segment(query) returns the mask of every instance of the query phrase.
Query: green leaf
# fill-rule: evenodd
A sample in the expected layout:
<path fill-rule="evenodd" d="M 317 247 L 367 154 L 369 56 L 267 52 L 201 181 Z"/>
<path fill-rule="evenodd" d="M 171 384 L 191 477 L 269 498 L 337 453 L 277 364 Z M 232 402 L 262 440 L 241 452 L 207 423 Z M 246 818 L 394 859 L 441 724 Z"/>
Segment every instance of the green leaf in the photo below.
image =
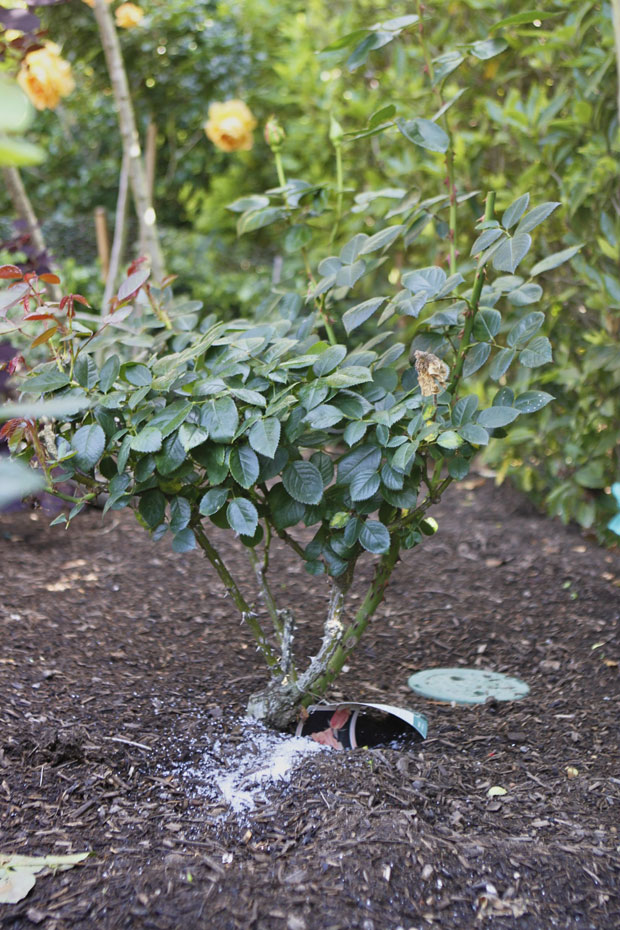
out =
<path fill-rule="evenodd" d="M 369 129 L 373 129 L 380 125 L 384 122 L 392 119 L 396 112 L 396 106 L 393 104 L 388 104 L 381 107 L 372 114 L 368 120 L 367 125 Z"/>
<path fill-rule="evenodd" d="M 415 442 L 405 442 L 398 447 L 391 460 L 391 467 L 398 472 L 406 474 L 414 458 L 418 448 L 418 441 Z"/>
<path fill-rule="evenodd" d="M 535 10 L 530 10 L 515 14 L 501 20 L 493 25 L 490 30 L 492 32 L 508 26 L 527 24 L 557 16 L 558 12 Z"/>
<path fill-rule="evenodd" d="M 390 32 L 371 32 L 353 51 L 347 60 L 346 65 L 348 70 L 352 72 L 365 62 L 370 51 L 379 48 L 393 40 L 394 34 Z"/>
<path fill-rule="evenodd" d="M 422 118 L 417 118 L 407 121 L 401 118 L 397 118 L 396 124 L 403 135 L 410 141 L 426 149 L 434 152 L 445 153 L 449 146 L 449 138 L 445 131 L 435 123 L 429 120 Z"/>
<path fill-rule="evenodd" d="M 386 299 L 385 297 L 373 297 L 347 310 L 342 317 L 342 321 L 348 335 L 355 329 L 361 325 L 383 304 Z"/>
<path fill-rule="evenodd" d="M 205 493 L 200 502 L 199 507 L 200 515 L 209 516 L 220 510 L 224 505 L 228 497 L 228 489 L 224 488 L 212 488 Z"/>
<path fill-rule="evenodd" d="M 358 366 L 351 365 L 340 369 L 327 376 L 325 381 L 328 386 L 336 388 L 345 388 L 372 381 L 372 375 L 369 369 Z"/>
<path fill-rule="evenodd" d="M 246 212 L 241 215 L 237 224 L 237 234 L 240 236 L 275 223 L 286 216 L 286 211 L 279 207 L 265 207 Z"/>
<path fill-rule="evenodd" d="M 488 39 L 476 41 L 470 45 L 470 51 L 473 56 L 481 60 L 491 59 L 502 52 L 508 47 L 508 43 L 502 39 Z"/>
<path fill-rule="evenodd" d="M 280 422 L 275 418 L 271 417 L 258 420 L 251 428 L 248 434 L 248 439 L 251 447 L 260 454 L 272 459 L 276 452 L 280 440 L 281 428 Z"/>
<path fill-rule="evenodd" d="M 152 372 L 146 365 L 129 363 L 123 366 L 122 378 L 131 384 L 137 387 L 143 387 L 152 384 Z"/>
<path fill-rule="evenodd" d="M 478 424 L 486 429 L 499 428 L 504 426 L 514 421 L 519 415 L 519 411 L 512 407 L 504 406 L 492 406 L 492 407 L 481 411 L 478 416 Z"/>
<path fill-rule="evenodd" d="M 182 423 L 178 433 L 179 439 L 186 453 L 205 442 L 208 437 L 208 431 L 204 428 L 195 424 Z"/>
<path fill-rule="evenodd" d="M 548 337 L 540 336 L 529 342 L 526 348 L 522 350 L 519 356 L 519 362 L 525 367 L 532 368 L 539 367 L 552 361 L 552 348 Z"/>
<path fill-rule="evenodd" d="M 249 444 L 245 444 L 238 447 L 234 447 L 231 452 L 229 465 L 231 475 L 243 488 L 248 489 L 256 483 L 260 470 L 258 457 Z"/>
<path fill-rule="evenodd" d="M 501 228 L 491 228 L 483 231 L 475 241 L 471 248 L 470 255 L 474 256 L 479 254 L 484 251 L 505 233 Z"/>
<path fill-rule="evenodd" d="M 424 292 L 427 300 L 438 294 L 447 282 L 447 276 L 445 271 L 441 268 L 437 266 L 431 266 L 403 274 L 402 279 L 403 286 L 415 293 L 420 292 Z"/>
<path fill-rule="evenodd" d="M 197 547 L 196 539 L 194 533 L 188 526 L 175 533 L 172 543 L 173 552 L 182 553 L 190 551 Z"/>
<path fill-rule="evenodd" d="M 343 438 L 349 447 L 353 446 L 363 438 L 368 428 L 368 424 L 361 421 L 353 421 L 348 424 L 343 433 Z"/>
<path fill-rule="evenodd" d="M 344 418 L 342 412 L 339 408 L 329 404 L 323 404 L 316 407 L 309 412 L 304 419 L 304 422 L 308 423 L 312 429 L 326 429 L 334 425 Z"/>
<path fill-rule="evenodd" d="M 517 223 L 527 209 L 529 203 L 530 197 L 529 193 L 525 193 L 516 199 L 505 211 L 501 220 L 501 224 L 505 229 L 509 229 Z"/>
<path fill-rule="evenodd" d="M 530 413 L 535 412 L 543 408 L 551 401 L 555 399 L 553 395 L 543 391 L 527 391 L 517 397 L 514 402 L 514 407 L 523 413 Z"/>
<path fill-rule="evenodd" d="M 534 283 L 528 283 L 508 293 L 507 297 L 510 303 L 514 306 L 521 307 L 537 302 L 541 297 L 543 292 L 541 286 Z"/>
<path fill-rule="evenodd" d="M 176 534 L 182 530 L 188 525 L 191 515 L 191 507 L 188 500 L 179 496 L 175 496 L 170 503 L 170 528 L 172 532 Z"/>
<path fill-rule="evenodd" d="M 243 498 L 234 498 L 228 506 L 226 514 L 228 522 L 237 535 L 253 536 L 256 531 L 258 524 L 258 513 L 254 504 L 250 501 Z"/>
<path fill-rule="evenodd" d="M 327 374 L 337 368 L 347 355 L 347 350 L 345 346 L 341 345 L 333 345 L 326 349 L 318 356 L 316 361 L 313 366 L 313 372 L 317 377 L 321 377 Z"/>
<path fill-rule="evenodd" d="M 71 382 L 66 372 L 58 370 L 56 363 L 52 362 L 40 367 L 37 373 L 33 376 L 27 378 L 24 384 L 24 390 L 43 394 L 52 391 L 58 390 Z"/>
<path fill-rule="evenodd" d="M 227 205 L 226 209 L 230 210 L 232 212 L 243 213 L 260 209 L 269 206 L 269 198 L 263 195 L 251 195 L 242 197 Z"/>
<path fill-rule="evenodd" d="M 99 378 L 99 372 L 92 356 L 81 354 L 75 361 L 73 373 L 76 381 L 86 390 L 90 390 L 96 385 Z"/>
<path fill-rule="evenodd" d="M 266 406 L 266 401 L 263 395 L 257 391 L 251 390 L 244 388 L 230 388 L 231 393 L 240 400 L 251 405 L 263 407 Z"/>
<path fill-rule="evenodd" d="M 311 456 L 310 461 L 319 469 L 324 487 L 327 487 L 333 479 L 334 471 L 334 466 L 331 458 L 326 452 L 316 452 Z"/>
<path fill-rule="evenodd" d="M 173 433 L 164 440 L 160 451 L 156 454 L 155 458 L 158 471 L 160 475 L 165 476 L 170 474 L 174 471 L 185 461 L 186 453 L 180 440 L 177 433 Z"/>
<path fill-rule="evenodd" d="M 229 450 L 226 446 L 214 445 L 209 443 L 196 448 L 193 452 L 193 456 L 206 470 L 209 483 L 213 486 L 220 484 L 227 476 L 229 472 Z"/>
<path fill-rule="evenodd" d="M 502 321 L 501 314 L 493 308 L 484 307 L 479 310 L 475 317 L 474 330 L 473 334 L 475 339 L 482 341 L 491 340 L 499 333 Z"/>
<path fill-rule="evenodd" d="M 518 225 L 516 232 L 530 232 L 546 219 L 560 204 L 560 202 L 545 202 L 535 207 L 523 216 Z"/>
<path fill-rule="evenodd" d="M 524 344 L 530 340 L 544 323 L 545 317 L 543 313 L 539 311 L 533 311 L 525 316 L 514 325 L 507 335 L 507 342 L 510 347 L 517 347 Z"/>
<path fill-rule="evenodd" d="M 533 277 L 544 272 L 554 269 L 567 261 L 579 252 L 583 246 L 581 243 L 580 245 L 571 247 L 553 254 L 537 263 L 531 270 L 531 276 Z"/>
<path fill-rule="evenodd" d="M 0 507 L 3 507 L 41 489 L 45 486 L 45 480 L 41 472 L 33 469 L 19 462 L 0 459 Z"/>
<path fill-rule="evenodd" d="M 147 491 L 141 495 L 138 509 L 140 514 L 151 529 L 153 529 L 158 526 L 164 521 L 165 515 L 166 499 L 163 494 L 159 489 L 153 489 Z"/>
<path fill-rule="evenodd" d="M 360 469 L 372 473 L 378 470 L 381 460 L 381 451 L 377 446 L 366 444 L 344 455 L 339 461 L 337 466 L 338 484 L 347 484 L 352 478 L 356 470 Z"/>
<path fill-rule="evenodd" d="M 438 436 L 436 441 L 439 446 L 451 450 L 457 449 L 462 443 L 462 439 L 460 435 L 453 430 L 449 430 L 442 433 Z"/>
<path fill-rule="evenodd" d="M 368 36 L 369 29 L 358 29 L 339 38 L 321 50 L 321 53 L 335 51 L 349 46 Z"/>
<path fill-rule="evenodd" d="M 149 422 L 149 426 L 156 427 L 161 433 L 164 439 L 184 422 L 192 408 L 192 404 L 181 400 L 182 401 L 176 401 L 162 408 L 156 412 Z"/>
<path fill-rule="evenodd" d="M 463 376 L 467 378 L 485 364 L 489 356 L 492 347 L 487 343 L 478 343 L 468 350 L 463 366 Z"/>
<path fill-rule="evenodd" d="M 16 167 L 27 166 L 39 164 L 45 159 L 45 151 L 39 146 L 23 140 L 8 136 L 3 133 L 0 136 L 0 164 Z"/>
<path fill-rule="evenodd" d="M 336 287 L 341 287 L 350 288 L 362 277 L 366 269 L 365 263 L 361 258 L 352 264 L 345 265 L 337 272 L 335 283 Z"/>
<path fill-rule="evenodd" d="M 105 362 L 100 371 L 99 384 L 99 388 L 103 393 L 107 393 L 115 382 L 119 375 L 120 369 L 120 361 L 117 355 L 111 355 Z"/>
<path fill-rule="evenodd" d="M 489 441 L 489 435 L 486 429 L 477 424 L 472 423 L 468 423 L 459 428 L 459 431 L 462 437 L 468 442 L 474 445 L 486 445 Z"/>
<path fill-rule="evenodd" d="M 360 255 L 365 255 L 389 246 L 402 234 L 406 227 L 403 225 L 395 225 L 386 228 L 374 234 L 366 239 L 359 252 Z"/>
<path fill-rule="evenodd" d="M 80 470 L 86 472 L 92 469 L 94 465 L 98 462 L 104 451 L 106 442 L 104 431 L 99 424 L 91 424 L 79 428 L 73 436 L 71 440 L 71 448 L 76 451 L 73 461 Z"/>
<path fill-rule="evenodd" d="M 499 247 L 494 253 L 492 259 L 492 266 L 498 271 L 514 272 L 531 247 L 531 237 L 526 233 L 517 233 L 512 237 L 507 239 L 501 243 Z"/>
<path fill-rule="evenodd" d="M 161 448 L 163 439 L 160 430 L 150 426 L 148 426 L 131 439 L 130 446 L 134 451 L 146 453 L 157 452 Z"/>
<path fill-rule="evenodd" d="M 299 460 L 288 464 L 282 474 L 282 479 L 285 489 L 296 501 L 306 504 L 317 504 L 321 501 L 323 493 L 323 481 L 319 469 L 309 461 Z"/>
<path fill-rule="evenodd" d="M 460 426 L 465 423 L 470 422 L 478 408 L 478 397 L 474 395 L 469 395 L 458 400 L 454 406 L 452 413 L 452 422 L 454 426 Z"/>
<path fill-rule="evenodd" d="M 380 477 L 378 473 L 365 470 L 357 470 L 354 474 L 349 484 L 349 492 L 353 501 L 359 501 L 366 500 L 372 497 L 378 489 L 380 484 Z"/>
<path fill-rule="evenodd" d="M 207 429 L 211 440 L 218 443 L 231 442 L 237 430 L 239 419 L 237 408 L 231 397 L 220 397 L 220 398 L 208 400 L 202 408 L 200 425 Z"/>
<path fill-rule="evenodd" d="M 358 233 L 348 242 L 342 247 L 339 256 L 339 261 L 343 264 L 351 264 L 357 259 L 364 244 L 368 241 L 369 237 L 363 233 Z"/>
<path fill-rule="evenodd" d="M 489 368 L 489 377 L 497 382 L 507 371 L 515 358 L 516 350 L 512 348 L 503 348 L 497 352 Z"/>
<path fill-rule="evenodd" d="M 363 525 L 359 534 L 359 541 L 363 548 L 372 553 L 377 554 L 382 554 L 387 552 L 390 547 L 390 535 L 386 526 L 381 522 L 374 520 L 367 520 Z"/>

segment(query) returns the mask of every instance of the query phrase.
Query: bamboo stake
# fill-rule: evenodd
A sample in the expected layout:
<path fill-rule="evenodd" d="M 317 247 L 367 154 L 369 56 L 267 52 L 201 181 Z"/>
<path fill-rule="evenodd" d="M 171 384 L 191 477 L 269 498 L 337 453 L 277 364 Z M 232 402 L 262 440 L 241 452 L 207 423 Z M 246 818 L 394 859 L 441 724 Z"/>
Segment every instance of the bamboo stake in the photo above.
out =
<path fill-rule="evenodd" d="M 145 150 L 145 165 L 147 189 L 150 203 L 153 203 L 154 184 L 156 164 L 156 149 L 157 127 L 153 120 L 150 120 L 147 127 Z"/>
<path fill-rule="evenodd" d="M 108 276 L 107 276 L 101 310 L 103 316 L 108 312 L 110 303 L 116 284 L 125 246 L 129 183 L 129 158 L 127 153 L 123 153 L 119 182 L 115 218 L 115 224 Z"/>
<path fill-rule="evenodd" d="M 100 206 L 95 209 L 95 222 L 96 238 L 98 255 L 101 265 L 101 278 L 104 284 L 107 280 L 109 269 L 110 252 L 106 214 L 105 208 Z"/>
<path fill-rule="evenodd" d="M 156 281 L 161 281 L 165 276 L 163 256 L 161 250 L 156 225 L 156 216 L 149 197 L 145 170 L 141 155 L 141 150 L 130 92 L 119 41 L 111 14 L 105 0 L 94 0 L 94 13 L 96 18 L 117 108 L 119 125 L 124 150 L 129 156 L 129 179 L 139 225 L 141 249 L 150 259 L 153 276 Z"/>
<path fill-rule="evenodd" d="M 13 166 L 5 166 L 2 171 L 7 190 L 17 214 L 25 224 L 29 235 L 36 250 L 39 255 L 47 253 L 47 249 L 41 228 L 17 168 Z M 51 284 L 46 286 L 53 300 L 58 301 L 61 297 L 61 292 L 58 285 Z"/>
<path fill-rule="evenodd" d="M 617 100 L 618 118 L 620 122 L 620 0 L 611 0 L 612 20 L 614 36 L 614 41 L 616 61 L 617 77 Z"/>

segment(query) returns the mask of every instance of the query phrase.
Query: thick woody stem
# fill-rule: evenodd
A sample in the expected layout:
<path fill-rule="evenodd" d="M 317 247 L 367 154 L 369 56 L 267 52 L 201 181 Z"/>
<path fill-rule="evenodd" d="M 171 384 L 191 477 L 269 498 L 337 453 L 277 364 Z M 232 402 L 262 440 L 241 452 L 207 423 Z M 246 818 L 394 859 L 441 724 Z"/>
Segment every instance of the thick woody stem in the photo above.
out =
<path fill-rule="evenodd" d="M 155 215 L 149 195 L 146 176 L 130 93 L 119 41 L 111 14 L 105 0 L 94 0 L 94 10 L 118 112 L 119 126 L 123 144 L 123 149 L 129 159 L 129 178 L 139 224 L 141 245 L 150 260 L 154 279 L 160 282 L 164 277 L 164 263 L 155 222 Z"/>
<path fill-rule="evenodd" d="M 17 168 L 13 166 L 4 166 L 3 171 L 3 178 L 14 208 L 21 220 L 25 223 L 33 245 L 39 255 L 45 254 L 47 250 L 41 228 Z M 62 294 L 57 284 L 46 285 L 53 300 L 60 301 Z"/>

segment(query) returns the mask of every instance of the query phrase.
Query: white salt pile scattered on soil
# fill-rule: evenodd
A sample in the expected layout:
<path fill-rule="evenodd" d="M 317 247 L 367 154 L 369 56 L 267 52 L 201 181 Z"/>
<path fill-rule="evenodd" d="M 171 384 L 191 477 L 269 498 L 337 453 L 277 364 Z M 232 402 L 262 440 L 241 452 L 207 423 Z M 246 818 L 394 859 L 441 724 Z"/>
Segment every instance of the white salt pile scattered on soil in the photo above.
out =
<path fill-rule="evenodd" d="M 287 783 L 296 767 L 307 757 L 326 750 L 324 746 L 306 737 L 291 736 L 273 731 L 250 719 L 242 719 L 237 728 L 236 739 L 225 733 L 206 748 L 199 762 L 176 771 L 176 775 L 189 787 L 190 782 L 194 793 L 211 800 L 220 808 L 224 803 L 228 809 L 240 817 L 256 809 L 257 804 L 266 801 L 266 790 L 273 785 Z"/>

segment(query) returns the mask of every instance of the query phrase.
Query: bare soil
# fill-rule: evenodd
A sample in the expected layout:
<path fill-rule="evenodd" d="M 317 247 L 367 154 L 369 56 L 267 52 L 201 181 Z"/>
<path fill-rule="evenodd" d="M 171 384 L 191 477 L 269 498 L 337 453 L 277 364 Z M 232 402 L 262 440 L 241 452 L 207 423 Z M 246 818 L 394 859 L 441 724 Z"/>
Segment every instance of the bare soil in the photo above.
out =
<path fill-rule="evenodd" d="M 165 539 L 153 544 L 129 514 L 86 513 L 66 532 L 41 511 L 0 514 L 0 852 L 40 855 L 90 851 L 94 854 L 72 871 L 44 875 L 20 904 L 0 905 L 0 925 L 17 930 L 62 930 L 127 928 L 237 930 L 408 930 L 428 927 L 609 930 L 620 926 L 620 637 L 620 556 L 533 512 L 516 493 L 475 477 L 449 493 L 437 512 L 440 532 L 399 564 L 385 601 L 331 698 L 388 702 L 415 707 L 430 718 L 427 742 L 344 752 L 323 750 L 305 758 L 287 782 L 273 785 L 253 811 L 240 818 L 217 796 L 206 797 L 186 774 L 210 747 L 238 745 L 247 739 L 242 717 L 245 699 L 265 681 L 260 661 L 219 582 L 200 554 L 174 555 Z M 407 676 L 423 668 L 452 665 L 486 668 L 518 676 L 531 684 L 528 698 L 468 707 L 439 704 L 417 697 L 407 688 Z M 300 656 L 315 650 L 327 590 L 281 551 L 273 575 L 280 595 L 298 607 Z M 242 547 L 220 534 L 226 561 L 249 576 Z M 506 795 L 488 797 L 491 787 L 505 788 Z"/>

